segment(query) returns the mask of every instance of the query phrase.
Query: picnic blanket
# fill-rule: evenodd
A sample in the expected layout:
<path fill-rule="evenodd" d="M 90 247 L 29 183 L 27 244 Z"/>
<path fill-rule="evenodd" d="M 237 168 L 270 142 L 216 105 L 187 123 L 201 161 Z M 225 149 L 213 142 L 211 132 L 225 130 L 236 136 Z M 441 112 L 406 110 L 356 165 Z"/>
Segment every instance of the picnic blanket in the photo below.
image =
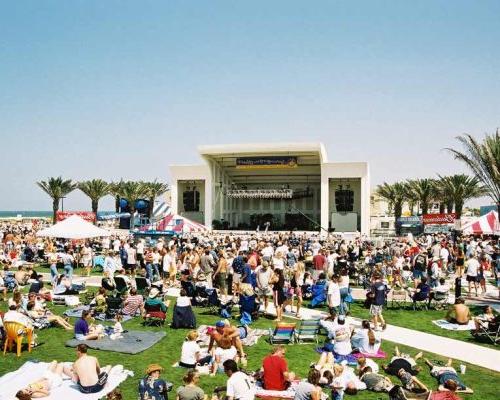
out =
<path fill-rule="evenodd" d="M 334 359 L 336 363 L 340 364 L 344 362 L 351 366 L 357 366 L 357 358 L 361 356 L 355 354 L 341 355 L 334 353 L 333 352 Z M 321 354 L 324 352 L 328 352 L 330 351 L 326 349 L 322 346 L 323 347 L 318 347 L 314 350 L 318 353 Z"/>
<path fill-rule="evenodd" d="M 465 331 L 470 330 L 474 330 L 476 329 L 475 324 L 473 320 L 469 321 L 469 325 L 461 325 L 452 323 L 445 320 L 436 320 L 431 322 L 435 323 L 434 324 L 443 329 L 450 330 Z"/>
<path fill-rule="evenodd" d="M 97 340 L 91 340 L 81 341 L 74 339 L 67 341 L 65 345 L 68 347 L 75 347 L 79 344 L 83 343 L 93 349 L 129 354 L 137 354 L 151 347 L 155 344 L 159 342 L 162 338 L 166 336 L 166 332 L 138 331 L 127 331 L 129 332 L 124 332 L 120 338 L 113 340 L 107 337 Z"/>
<path fill-rule="evenodd" d="M 258 329 L 252 329 L 248 327 L 247 330 L 247 336 L 243 339 L 241 341 L 244 346 L 252 346 L 258 343 L 259 337 L 269 334 L 268 330 Z M 199 335 L 198 342 L 201 346 L 209 346 L 210 337 L 207 332 L 209 326 L 205 325 L 201 325 L 197 330 Z"/>
<path fill-rule="evenodd" d="M 120 365 L 116 365 L 110 371 L 106 385 L 100 392 L 93 394 L 83 394 L 79 392 L 75 384 L 68 378 L 64 380 L 62 385 L 51 390 L 51 394 L 44 398 L 50 400 L 58 400 L 62 399 L 69 400 L 98 400 L 105 396 L 123 382 L 129 376 L 133 376 L 133 372 L 126 370 Z M 48 367 L 49 363 L 33 361 L 28 361 L 15 371 L 6 374 L 0 377 L 0 400 L 10 400 L 15 399 L 15 394 L 22 389 L 28 384 L 41 378 Z"/>
<path fill-rule="evenodd" d="M 255 397 L 262 399 L 283 399 L 287 400 L 292 399 L 295 397 L 296 390 L 298 385 L 300 384 L 300 380 L 294 380 L 291 384 L 287 389 L 283 391 L 269 390 L 265 390 L 262 386 L 261 382 L 256 382 L 255 386 L 256 390 Z M 328 400 L 328 395 L 325 393 L 321 393 L 321 400 Z"/>
<path fill-rule="evenodd" d="M 63 314 L 64 315 L 68 317 L 79 318 L 81 317 L 83 311 L 85 310 L 89 310 L 91 308 L 87 305 L 83 305 L 85 306 L 79 306 L 75 308 L 66 310 Z M 114 319 L 106 319 L 106 317 L 105 313 L 95 314 L 94 317 L 95 319 L 101 321 L 114 322 Z M 128 315 L 122 315 L 122 322 L 125 322 L 134 318 Z"/>
<path fill-rule="evenodd" d="M 362 353 L 361 352 L 357 353 L 353 353 L 353 356 L 357 359 L 363 357 L 367 358 L 371 358 L 382 359 L 387 357 L 387 354 L 383 351 L 379 349 L 377 353 L 376 354 Z"/>

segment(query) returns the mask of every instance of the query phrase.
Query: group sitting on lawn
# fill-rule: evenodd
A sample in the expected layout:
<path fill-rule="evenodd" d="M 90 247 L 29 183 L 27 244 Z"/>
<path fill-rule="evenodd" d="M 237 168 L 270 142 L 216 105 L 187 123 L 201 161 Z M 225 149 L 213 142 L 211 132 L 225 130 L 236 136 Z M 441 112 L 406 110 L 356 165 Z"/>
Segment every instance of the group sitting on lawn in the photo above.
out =
<path fill-rule="evenodd" d="M 162 324 L 166 320 L 169 307 L 168 292 L 177 296 L 172 328 L 197 328 L 192 306 L 214 307 L 222 319 L 210 328 L 208 349 L 198 345 L 196 331 L 190 331 L 182 347 L 178 366 L 188 369 L 183 388 L 178 393 L 179 399 L 191 400 L 203 395 L 196 387 L 200 375 L 226 374 L 228 378 L 226 394 L 234 400 L 246 400 L 254 397 L 256 387 L 274 391 L 294 390 L 297 400 L 316 399 L 330 389 L 335 400 L 363 390 L 389 393 L 392 399 L 420 397 L 431 392 L 416 376 L 421 370 L 417 362 L 422 358 L 419 353 L 413 358 L 398 352 L 382 369 L 371 359 L 383 357 L 381 333 L 387 325 L 384 313 L 389 288 L 397 284 L 410 285 L 413 304 L 428 303 L 438 293 L 450 289 L 444 278 L 460 277 L 467 271 L 467 280 L 473 284 L 474 273 L 489 273 L 498 249 L 471 239 L 454 241 L 450 237 L 437 235 L 408 240 L 394 240 L 379 246 L 361 238 L 348 241 L 332 237 L 266 234 L 237 237 L 212 234 L 191 239 L 160 240 L 149 246 L 143 239 L 111 238 L 101 244 L 104 258 L 102 284 L 88 306 L 74 324 L 48 311 L 43 305 L 43 284 L 38 277 L 18 266 L 14 278 L 18 288 L 31 282 L 35 293 L 25 297 L 17 290 L 11 299 L 5 321 L 16 319 L 31 329 L 43 324 L 57 324 L 68 330 L 73 329 L 77 340 L 98 340 L 108 335 L 120 340 L 122 318 L 140 316 L 145 324 L 149 322 Z M 306 380 L 300 381 L 298 371 L 290 372 L 285 358 L 286 348 L 278 346 L 263 360 L 261 372 L 250 376 L 238 368 L 247 366 L 248 354 L 242 342 L 248 324 L 263 316 L 276 318 L 278 322 L 292 314 L 297 317 L 303 314 L 305 300 L 311 300 L 311 307 L 324 307 L 330 314 L 318 323 L 328 333 L 325 343 L 316 350 L 321 352 Z M 75 259 L 84 259 L 85 274 L 90 273 L 89 258 L 94 243 L 88 242 L 76 248 L 69 242 L 61 242 L 56 258 L 53 251 L 40 253 L 50 263 L 52 295 L 78 295 L 82 287 L 73 282 Z M 160 364 L 152 364 L 141 381 L 140 392 L 143 399 L 164 400 L 167 386 L 159 376 L 163 369 Z M 362 320 L 360 328 L 354 329 L 349 313 L 353 300 L 350 285 L 355 278 L 367 289 L 367 305 L 371 320 Z M 434 365 L 432 370 L 441 388 L 452 392 L 465 389 L 464 385 L 448 365 L 443 371 Z M 471 320 L 470 311 L 459 297 L 446 317 L 451 321 L 464 325 Z M 84 389 L 96 385 L 104 375 L 87 380 L 82 372 L 79 381 Z M 53 364 L 48 375 L 56 383 L 55 376 L 64 373 L 59 364 Z M 92 320 L 100 315 L 114 324 L 111 330 Z M 476 323 L 486 324 L 492 321 L 490 309 Z M 228 304 L 240 305 L 240 315 L 232 315 Z M 50 378 L 34 385 L 48 391 Z M 233 316 L 245 322 L 238 326 L 229 321 Z M 478 259 L 482 260 L 482 270 L 473 268 Z M 384 372 L 401 380 L 396 385 Z M 88 360 L 81 350 L 79 359 Z M 459 261 L 465 254 L 463 269 Z M 58 268 L 64 268 L 64 274 L 59 274 Z M 311 352 L 311 361 L 317 357 Z"/>

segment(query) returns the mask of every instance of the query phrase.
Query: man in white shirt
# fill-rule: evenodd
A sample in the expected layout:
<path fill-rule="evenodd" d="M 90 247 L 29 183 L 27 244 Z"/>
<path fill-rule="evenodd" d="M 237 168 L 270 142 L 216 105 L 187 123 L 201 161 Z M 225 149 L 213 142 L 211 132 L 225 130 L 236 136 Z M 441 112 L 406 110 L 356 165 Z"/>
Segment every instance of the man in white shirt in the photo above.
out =
<path fill-rule="evenodd" d="M 272 290 L 270 286 L 270 279 L 272 275 L 272 271 L 269 267 L 269 263 L 266 261 L 262 261 L 262 265 L 258 267 L 255 272 L 256 274 L 256 281 L 257 285 L 256 289 L 256 293 L 260 301 L 264 303 L 264 313 L 268 312 L 267 311 L 268 303 L 268 296 L 272 295 Z"/>
<path fill-rule="evenodd" d="M 228 377 L 226 387 L 226 400 L 253 400 L 255 397 L 255 385 L 253 381 L 249 376 L 238 370 L 237 363 L 233 360 L 226 360 L 223 365 L 224 371 Z"/>
<path fill-rule="evenodd" d="M 315 239 L 313 243 L 310 248 L 311 248 L 312 254 L 314 256 L 316 256 L 319 252 L 321 249 L 321 245 L 318 240 L 319 239 Z"/>
<path fill-rule="evenodd" d="M 262 255 L 263 259 L 270 262 L 274 254 L 274 250 L 271 244 L 272 243 L 267 243 L 267 245 L 266 247 L 262 249 Z"/>
<path fill-rule="evenodd" d="M 327 299 L 330 312 L 335 311 L 335 313 L 338 313 L 339 308 L 341 300 L 340 289 L 340 288 L 337 282 L 334 276 L 334 278 L 328 281 L 327 292 Z"/>
<path fill-rule="evenodd" d="M 446 248 L 448 247 L 442 247 L 440 251 L 441 266 L 443 271 L 447 271 L 447 268 L 449 256 L 450 254 L 448 249 Z"/>
<path fill-rule="evenodd" d="M 107 272 L 110 279 L 111 278 L 112 279 L 117 268 L 114 257 L 113 256 L 113 252 L 108 252 L 105 258 L 103 269 L 103 272 Z"/>
<path fill-rule="evenodd" d="M 476 298 L 478 295 L 478 275 L 480 267 L 479 261 L 471 254 L 465 265 L 466 269 L 466 279 L 468 283 L 468 289 L 469 297 L 471 294 L 471 284 L 474 283 L 475 293 L 476 291 Z"/>

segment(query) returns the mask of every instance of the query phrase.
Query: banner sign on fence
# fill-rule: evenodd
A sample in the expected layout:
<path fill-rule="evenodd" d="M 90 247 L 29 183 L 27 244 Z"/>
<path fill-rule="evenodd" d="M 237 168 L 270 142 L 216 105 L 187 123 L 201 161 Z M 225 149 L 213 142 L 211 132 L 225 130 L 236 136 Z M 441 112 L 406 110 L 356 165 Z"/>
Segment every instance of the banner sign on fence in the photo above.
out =
<path fill-rule="evenodd" d="M 434 225 L 453 224 L 455 223 L 456 215 L 455 213 L 446 213 L 444 214 L 424 214 L 422 218 L 423 220 L 423 224 L 426 225 Z"/>
<path fill-rule="evenodd" d="M 297 161 L 297 157 L 289 156 L 270 156 L 266 157 L 240 157 L 236 159 L 236 169 L 262 169 L 285 168 L 294 168 L 298 166 Z"/>
<path fill-rule="evenodd" d="M 405 217 L 401 217 L 397 219 L 397 222 L 401 224 L 405 224 L 418 225 L 422 223 L 422 217 L 418 216 L 409 216 Z"/>
<path fill-rule="evenodd" d="M 56 216 L 57 222 L 60 222 L 73 215 L 76 215 L 80 217 L 86 221 L 94 223 L 96 221 L 96 217 L 95 213 L 87 211 L 57 211 Z"/>

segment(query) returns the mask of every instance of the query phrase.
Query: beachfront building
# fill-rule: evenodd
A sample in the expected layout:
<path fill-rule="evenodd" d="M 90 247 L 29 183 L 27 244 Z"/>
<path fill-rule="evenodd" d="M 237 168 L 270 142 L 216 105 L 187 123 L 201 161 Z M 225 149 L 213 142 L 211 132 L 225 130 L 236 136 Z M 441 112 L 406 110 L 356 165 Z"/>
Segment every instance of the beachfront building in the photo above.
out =
<path fill-rule="evenodd" d="M 170 165 L 171 181 L 171 204 L 173 212 L 216 229 L 245 230 L 263 229 L 276 230 L 316 230 L 342 232 L 359 232 L 369 235 L 370 223 L 370 175 L 368 162 L 328 162 L 326 151 L 322 143 L 258 143 L 235 145 L 210 145 L 197 147 L 203 163 L 196 165 Z"/>

